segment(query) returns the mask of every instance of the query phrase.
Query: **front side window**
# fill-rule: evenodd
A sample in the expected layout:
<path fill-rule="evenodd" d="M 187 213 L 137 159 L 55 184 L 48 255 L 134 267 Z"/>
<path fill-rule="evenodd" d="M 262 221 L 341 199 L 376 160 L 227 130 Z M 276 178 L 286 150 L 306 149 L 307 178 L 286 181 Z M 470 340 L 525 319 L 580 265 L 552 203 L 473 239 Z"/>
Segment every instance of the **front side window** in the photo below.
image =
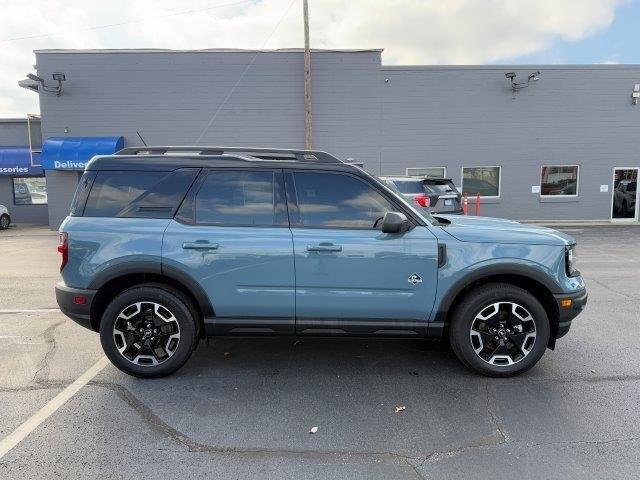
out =
<path fill-rule="evenodd" d="M 14 205 L 18 205 L 47 204 L 47 196 L 46 181 L 45 177 L 13 177 L 13 185 Z"/>
<path fill-rule="evenodd" d="M 233 226 L 272 226 L 276 224 L 275 192 L 274 171 L 233 171 L 221 170 L 209 172 L 196 197 L 195 215 L 197 224 L 211 224 Z"/>
<path fill-rule="evenodd" d="M 425 168 L 406 168 L 406 175 L 408 176 L 422 178 L 430 177 L 437 178 L 444 178 L 446 175 L 446 167 L 427 167 Z"/>
<path fill-rule="evenodd" d="M 393 206 L 382 194 L 367 183 L 353 176 L 345 174 L 312 172 L 295 172 L 293 177 L 299 212 L 299 220 L 293 222 L 305 227 L 328 228 L 349 228 L 372 229 L 381 224 L 380 220 L 386 212 L 395 210 Z"/>
<path fill-rule="evenodd" d="M 500 182 L 501 168 L 498 166 L 493 166 L 489 167 L 462 167 L 462 192 L 472 196 L 479 194 L 484 197 L 500 197 Z"/>
<path fill-rule="evenodd" d="M 576 164 L 571 166 L 543 166 L 541 170 L 541 181 L 540 196 L 576 196 L 578 189 L 578 178 L 579 168 Z"/>

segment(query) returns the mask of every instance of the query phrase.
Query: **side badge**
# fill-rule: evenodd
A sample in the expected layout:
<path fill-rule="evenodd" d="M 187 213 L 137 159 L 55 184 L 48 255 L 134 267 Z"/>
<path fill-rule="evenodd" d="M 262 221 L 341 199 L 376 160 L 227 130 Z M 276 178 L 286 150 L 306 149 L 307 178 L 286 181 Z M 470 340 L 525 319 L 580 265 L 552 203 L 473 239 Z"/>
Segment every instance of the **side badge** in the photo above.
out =
<path fill-rule="evenodd" d="M 414 285 L 419 284 L 417 283 L 422 283 L 422 278 L 416 273 L 414 273 L 408 277 L 408 282 Z"/>

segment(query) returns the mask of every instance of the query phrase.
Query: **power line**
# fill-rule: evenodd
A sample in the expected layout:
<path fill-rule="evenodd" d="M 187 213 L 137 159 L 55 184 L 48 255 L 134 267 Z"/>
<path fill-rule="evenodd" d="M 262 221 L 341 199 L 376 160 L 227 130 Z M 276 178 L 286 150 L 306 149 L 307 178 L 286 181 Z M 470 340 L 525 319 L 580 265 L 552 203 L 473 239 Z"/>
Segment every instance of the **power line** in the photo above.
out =
<path fill-rule="evenodd" d="M 296 0 L 291 0 L 284 12 L 269 35 L 244 69 L 240 76 L 216 110 L 194 143 L 198 144 L 204 135 L 205 135 L 212 125 L 220 111 L 227 102 L 257 57 L 262 52 L 258 51 L 262 50 L 275 33 L 286 16 L 291 7 Z"/>
<path fill-rule="evenodd" d="M 0 40 L 3 43 L 22 40 L 44 38 L 65 35 L 71 33 L 77 33 L 101 29 L 116 27 L 133 24 L 185 15 L 202 12 L 219 8 L 238 5 L 248 3 L 253 3 L 253 0 L 242 0 L 230 3 L 221 4 L 199 9 L 193 9 L 175 12 L 168 14 L 152 17 L 142 18 L 125 21 L 109 24 L 99 25 L 71 31 L 67 31 L 63 33 L 52 33 L 38 34 L 11 38 Z"/>

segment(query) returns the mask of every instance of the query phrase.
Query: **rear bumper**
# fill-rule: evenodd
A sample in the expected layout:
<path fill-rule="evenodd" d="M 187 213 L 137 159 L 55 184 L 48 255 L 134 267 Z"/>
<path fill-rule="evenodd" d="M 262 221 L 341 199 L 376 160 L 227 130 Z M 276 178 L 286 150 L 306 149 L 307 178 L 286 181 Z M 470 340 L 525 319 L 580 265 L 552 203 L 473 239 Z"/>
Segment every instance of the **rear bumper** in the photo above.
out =
<path fill-rule="evenodd" d="M 558 330 L 555 338 L 560 338 L 567 334 L 571 326 L 572 320 L 583 311 L 587 303 L 588 296 L 585 288 L 584 290 L 569 294 L 556 294 L 554 296 L 558 305 L 559 316 L 558 321 Z M 562 305 L 563 300 L 571 300 L 571 304 L 567 306 Z"/>
<path fill-rule="evenodd" d="M 56 299 L 61 311 L 67 316 L 83 327 L 94 330 L 91 324 L 91 305 L 97 290 L 80 289 L 69 287 L 62 283 L 58 283 L 55 287 Z"/>

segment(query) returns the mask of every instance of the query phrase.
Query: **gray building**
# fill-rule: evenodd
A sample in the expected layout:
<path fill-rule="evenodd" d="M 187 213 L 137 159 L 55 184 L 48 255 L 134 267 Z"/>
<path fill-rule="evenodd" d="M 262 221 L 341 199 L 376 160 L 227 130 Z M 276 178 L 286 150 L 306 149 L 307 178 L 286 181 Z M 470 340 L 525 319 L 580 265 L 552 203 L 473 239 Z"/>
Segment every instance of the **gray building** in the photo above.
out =
<path fill-rule="evenodd" d="M 13 224 L 24 224 L 47 225 L 49 221 L 47 210 L 47 197 L 44 173 L 41 167 L 40 151 L 42 140 L 40 119 L 31 116 L 23 118 L 10 118 L 0 119 L 0 203 L 8 208 Z"/>
<path fill-rule="evenodd" d="M 637 222 L 636 189 L 640 160 L 636 145 L 640 130 L 640 106 L 633 103 L 632 94 L 640 79 L 640 65 L 543 66 L 382 66 L 380 50 L 312 52 L 313 147 L 364 163 L 365 169 L 376 174 L 444 174 L 469 195 L 472 205 L 478 192 L 482 194 L 482 214 L 525 220 L 619 219 Z M 82 165 L 92 153 L 145 143 L 160 145 L 231 145 L 304 147 L 303 55 L 300 50 L 255 51 L 231 50 L 173 51 L 167 50 L 36 50 L 37 75 L 51 88 L 53 72 L 63 72 L 62 93 L 46 92 L 39 84 L 21 85 L 38 90 L 44 142 L 43 155 L 49 199 L 49 223 L 55 229 L 66 214 Z M 505 73 L 516 72 L 515 82 L 525 82 L 530 74 L 539 71 L 526 87 L 515 90 Z"/>

